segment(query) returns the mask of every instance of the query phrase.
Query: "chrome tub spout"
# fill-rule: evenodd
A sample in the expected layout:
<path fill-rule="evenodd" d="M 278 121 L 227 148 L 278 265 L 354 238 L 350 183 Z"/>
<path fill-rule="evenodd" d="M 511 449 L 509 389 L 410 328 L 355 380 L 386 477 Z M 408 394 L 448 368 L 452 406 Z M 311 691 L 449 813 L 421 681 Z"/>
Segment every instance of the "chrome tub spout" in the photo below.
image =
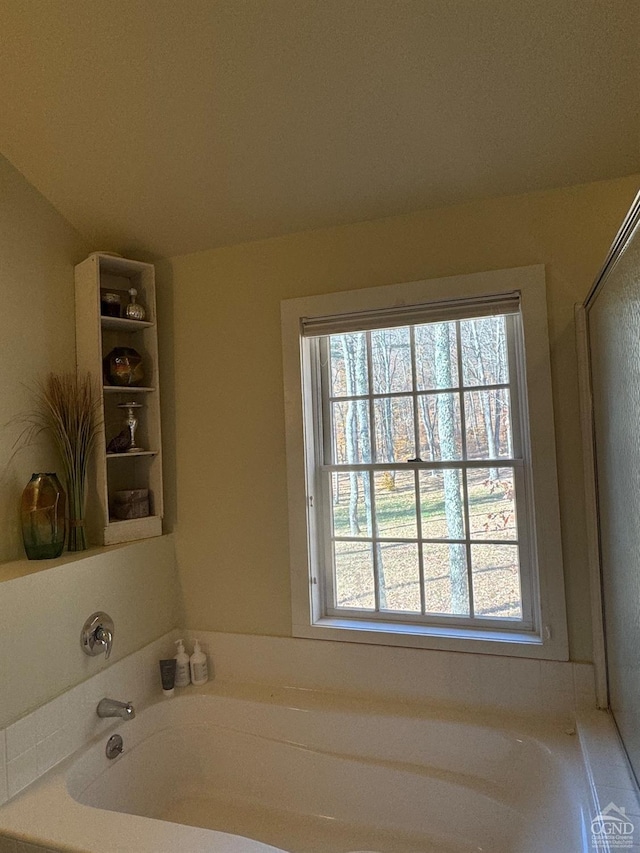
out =
<path fill-rule="evenodd" d="M 129 702 L 122 702 L 108 698 L 102 698 L 98 704 L 96 711 L 98 716 L 102 718 L 118 717 L 126 720 L 135 718 L 135 710 L 133 705 Z"/>

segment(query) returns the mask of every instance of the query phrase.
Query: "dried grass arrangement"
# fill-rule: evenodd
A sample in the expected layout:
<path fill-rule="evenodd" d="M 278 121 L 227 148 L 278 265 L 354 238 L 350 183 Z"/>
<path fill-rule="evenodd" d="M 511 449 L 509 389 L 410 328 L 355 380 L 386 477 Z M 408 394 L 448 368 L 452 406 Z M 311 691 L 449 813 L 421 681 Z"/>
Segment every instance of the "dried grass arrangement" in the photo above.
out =
<path fill-rule="evenodd" d="M 26 426 L 19 440 L 20 443 L 32 443 L 43 431 L 51 435 L 61 458 L 65 474 L 69 511 L 68 551 L 80 551 L 88 548 L 85 527 L 85 508 L 88 465 L 98 432 L 100 399 L 88 373 L 83 379 L 71 373 L 63 374 L 50 373 L 43 382 L 37 384 L 33 392 L 34 409 L 22 418 Z"/>

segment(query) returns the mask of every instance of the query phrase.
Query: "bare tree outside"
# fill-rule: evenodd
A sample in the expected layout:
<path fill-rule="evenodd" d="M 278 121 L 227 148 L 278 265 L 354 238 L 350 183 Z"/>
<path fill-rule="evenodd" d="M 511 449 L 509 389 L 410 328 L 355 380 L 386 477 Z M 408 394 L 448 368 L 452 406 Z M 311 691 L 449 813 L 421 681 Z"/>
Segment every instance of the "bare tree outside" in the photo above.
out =
<path fill-rule="evenodd" d="M 448 538 L 460 540 L 464 539 L 463 511 L 458 474 L 457 470 L 445 468 L 443 472 L 445 512 Z M 463 549 L 451 546 L 449 568 L 451 579 L 451 610 L 455 613 L 469 613 L 469 599 L 468 580 L 465 555 Z M 437 409 L 438 432 L 440 441 L 441 459 L 456 459 L 456 442 L 455 415 L 452 395 L 446 393 L 439 396 Z M 453 385 L 450 352 L 450 323 L 440 323 L 435 325 L 435 376 L 439 387 L 449 388 Z"/>

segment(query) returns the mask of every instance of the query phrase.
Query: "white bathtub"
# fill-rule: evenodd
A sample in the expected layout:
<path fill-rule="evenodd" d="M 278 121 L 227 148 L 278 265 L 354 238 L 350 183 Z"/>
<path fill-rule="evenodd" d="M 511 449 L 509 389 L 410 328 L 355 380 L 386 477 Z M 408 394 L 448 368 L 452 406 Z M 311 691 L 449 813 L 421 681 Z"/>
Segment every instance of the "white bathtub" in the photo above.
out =
<path fill-rule="evenodd" d="M 54 849 L 121 853 L 264 853 L 283 850 L 292 853 L 346 853 L 350 851 L 379 851 L 383 853 L 574 853 L 589 850 L 588 826 L 593 812 L 577 739 L 559 724 L 510 720 L 500 726 L 462 714 L 438 716 L 414 705 L 357 702 L 302 690 L 229 690 L 213 685 L 147 707 L 133 720 L 115 727 L 124 739 L 124 754 L 112 761 L 104 756 L 107 734 L 57 767 L 1 809 L 0 832 Z"/>

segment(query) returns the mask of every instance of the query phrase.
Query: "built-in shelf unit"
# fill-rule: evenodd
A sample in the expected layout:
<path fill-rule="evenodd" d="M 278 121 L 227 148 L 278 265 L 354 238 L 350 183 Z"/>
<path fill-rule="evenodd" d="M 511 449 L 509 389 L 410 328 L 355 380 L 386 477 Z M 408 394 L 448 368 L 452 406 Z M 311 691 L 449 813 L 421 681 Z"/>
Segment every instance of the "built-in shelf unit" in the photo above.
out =
<path fill-rule="evenodd" d="M 155 270 L 153 265 L 105 253 L 94 253 L 75 267 L 76 329 L 76 355 L 78 375 L 90 374 L 100 397 L 100 425 L 96 450 L 88 484 L 87 525 L 91 543 L 109 545 L 162 534 L 163 493 L 155 286 Z M 144 373 L 143 385 L 123 386 L 110 384 L 102 362 L 116 346 L 135 349 L 141 356 Z M 120 490 L 149 489 L 150 515 L 121 521 L 114 516 L 114 494 Z M 139 320 L 103 315 L 101 311 L 101 290 L 120 293 L 123 311 L 129 299 L 128 292 L 131 287 L 137 289 L 138 301 L 146 310 L 145 320 Z M 125 411 L 119 405 L 129 402 L 143 404 L 137 412 L 136 451 L 107 453 L 108 443 L 124 429 Z"/>

